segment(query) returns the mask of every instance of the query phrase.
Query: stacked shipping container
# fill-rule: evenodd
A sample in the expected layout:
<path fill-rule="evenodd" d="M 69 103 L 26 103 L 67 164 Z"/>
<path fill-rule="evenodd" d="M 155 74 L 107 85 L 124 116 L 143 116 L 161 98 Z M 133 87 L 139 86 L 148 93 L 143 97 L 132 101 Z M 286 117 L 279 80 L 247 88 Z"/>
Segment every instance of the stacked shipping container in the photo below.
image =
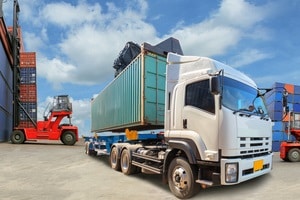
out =
<path fill-rule="evenodd" d="M 288 115 L 284 112 L 282 98 L 283 100 L 283 95 L 284 91 L 288 91 L 288 96 L 287 101 L 289 108 L 290 111 L 296 112 L 300 112 L 300 86 L 298 86 L 290 84 L 279 83 L 275 83 L 272 90 L 266 94 L 266 102 L 269 115 L 274 123 L 273 130 L 273 151 L 279 151 L 281 141 L 291 140 L 295 140 L 296 139 L 292 136 L 288 136 L 288 135 L 285 130 L 288 124 L 289 120 L 289 115 Z"/>
<path fill-rule="evenodd" d="M 36 56 L 35 52 L 21 52 L 20 55 L 20 95 L 19 99 L 22 107 L 20 109 L 20 120 L 19 127 L 34 127 L 33 123 L 31 122 L 30 117 L 35 123 L 37 120 L 37 97 L 36 74 Z"/>

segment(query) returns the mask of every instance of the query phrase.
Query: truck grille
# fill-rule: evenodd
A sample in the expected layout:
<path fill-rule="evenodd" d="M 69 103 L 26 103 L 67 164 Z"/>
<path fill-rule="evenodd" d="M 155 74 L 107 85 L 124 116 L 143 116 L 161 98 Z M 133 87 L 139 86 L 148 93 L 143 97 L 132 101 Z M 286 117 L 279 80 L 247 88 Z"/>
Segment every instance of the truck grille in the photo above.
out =
<path fill-rule="evenodd" d="M 271 142 L 269 137 L 241 137 L 240 140 L 240 153 L 243 158 L 258 157 L 269 153 L 270 149 Z"/>

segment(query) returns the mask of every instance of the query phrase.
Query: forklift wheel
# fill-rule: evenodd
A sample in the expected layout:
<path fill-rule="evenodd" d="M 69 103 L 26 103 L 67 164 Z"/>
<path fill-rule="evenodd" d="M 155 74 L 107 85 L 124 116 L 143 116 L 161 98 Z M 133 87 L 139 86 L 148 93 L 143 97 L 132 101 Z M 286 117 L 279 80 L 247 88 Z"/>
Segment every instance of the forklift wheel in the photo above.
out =
<path fill-rule="evenodd" d="M 61 142 L 62 140 L 63 144 L 68 145 L 74 145 L 76 143 L 76 139 L 75 135 L 73 131 L 66 131 L 66 133 L 65 131 L 61 137 Z"/>
<path fill-rule="evenodd" d="M 14 144 L 21 144 L 25 142 L 25 137 L 23 132 L 19 130 L 16 130 L 12 132 L 11 138 L 11 142 Z"/>
<path fill-rule="evenodd" d="M 300 150 L 297 148 L 293 148 L 289 150 L 288 153 L 288 157 L 289 161 L 293 162 L 297 162 L 300 161 Z"/>

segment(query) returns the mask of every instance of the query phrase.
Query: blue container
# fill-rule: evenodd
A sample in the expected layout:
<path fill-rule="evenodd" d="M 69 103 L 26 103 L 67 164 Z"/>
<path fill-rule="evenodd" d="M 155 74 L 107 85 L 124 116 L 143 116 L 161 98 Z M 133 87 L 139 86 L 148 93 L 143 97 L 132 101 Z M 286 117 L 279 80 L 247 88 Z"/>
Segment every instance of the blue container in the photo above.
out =
<path fill-rule="evenodd" d="M 21 84 L 35 84 L 36 82 L 36 68 L 32 67 L 24 67 L 20 68 L 20 80 Z"/>
<path fill-rule="evenodd" d="M 300 94 L 294 94 L 294 103 L 300 104 Z"/>
<path fill-rule="evenodd" d="M 270 117 L 272 121 L 282 121 L 283 117 L 283 112 L 281 111 L 269 111 L 268 109 L 268 114 Z"/>
<path fill-rule="evenodd" d="M 21 104 L 23 108 L 20 108 L 20 120 L 24 121 L 28 121 L 30 120 L 28 116 L 27 115 L 28 113 L 30 117 L 30 118 L 34 120 L 36 123 L 37 119 L 37 103 L 35 102 L 26 102 L 21 103 Z M 26 113 L 27 111 L 27 114 Z"/>
<path fill-rule="evenodd" d="M 300 86 L 295 85 L 294 88 L 294 94 L 300 95 Z"/>
<path fill-rule="evenodd" d="M 274 90 L 279 92 L 283 92 L 284 91 L 285 83 L 280 83 L 276 82 L 275 84 L 274 82 L 273 89 Z"/>
<path fill-rule="evenodd" d="M 293 104 L 294 102 L 294 94 L 288 94 L 287 101 L 289 103 Z"/>
<path fill-rule="evenodd" d="M 285 123 L 280 121 L 276 121 L 275 123 L 274 121 L 274 126 L 272 128 L 273 131 L 284 131 L 285 129 Z"/>
<path fill-rule="evenodd" d="M 11 64 L 8 59 L 6 55 L 10 55 L 10 52 L 6 52 L 4 48 L 3 43 L 7 43 L 8 47 L 9 45 L 9 41 L 6 41 L 4 37 L 4 40 L 1 40 L 0 45 L 0 99 L 0 141 L 7 141 L 12 130 L 13 105 L 12 106 L 13 98 L 13 93 L 12 89 L 13 79 L 13 73 Z"/>
<path fill-rule="evenodd" d="M 282 141 L 283 139 L 283 134 L 286 134 L 282 131 L 273 131 L 272 138 L 273 141 Z"/>
<path fill-rule="evenodd" d="M 279 152 L 280 151 L 280 147 L 281 141 L 273 141 L 272 144 L 272 151 L 275 152 Z"/>
<path fill-rule="evenodd" d="M 283 98 L 282 92 L 277 91 L 273 90 L 268 93 L 267 94 L 269 95 L 265 95 L 266 103 L 268 105 L 275 101 L 277 102 L 281 102 L 282 100 L 282 96 Z"/>
<path fill-rule="evenodd" d="M 295 112 L 300 113 L 300 104 L 298 103 L 294 104 L 293 105 L 293 112 Z"/>

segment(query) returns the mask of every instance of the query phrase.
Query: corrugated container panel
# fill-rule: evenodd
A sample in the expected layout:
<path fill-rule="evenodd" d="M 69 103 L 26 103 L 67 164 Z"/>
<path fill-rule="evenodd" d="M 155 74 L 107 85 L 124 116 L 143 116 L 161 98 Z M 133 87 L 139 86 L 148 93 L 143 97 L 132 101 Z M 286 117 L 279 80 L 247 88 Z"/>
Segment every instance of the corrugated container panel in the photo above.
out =
<path fill-rule="evenodd" d="M 37 89 L 36 84 L 20 84 L 20 101 L 23 102 L 36 102 L 37 100 Z"/>
<path fill-rule="evenodd" d="M 37 103 L 31 102 L 23 102 L 21 103 L 22 107 L 26 110 L 26 113 L 21 107 L 20 110 L 20 120 L 22 121 L 26 121 L 30 120 L 28 116 L 26 114 L 27 111 L 27 114 L 35 121 L 37 121 Z"/>
<path fill-rule="evenodd" d="M 273 131 L 284 131 L 285 129 L 286 124 L 284 122 L 280 121 L 276 121 L 275 123 L 274 121 L 274 126 L 272 128 Z"/>
<path fill-rule="evenodd" d="M 300 113 L 300 104 L 299 103 L 295 103 L 294 105 L 293 103 L 293 112 L 297 112 Z"/>
<path fill-rule="evenodd" d="M 271 103 L 267 105 L 268 110 L 273 111 L 281 111 L 281 113 L 283 109 L 283 105 L 281 101 L 275 101 L 271 102 Z"/>
<path fill-rule="evenodd" d="M 279 152 L 280 151 L 280 147 L 281 141 L 272 141 L 272 151 L 275 152 Z"/>
<path fill-rule="evenodd" d="M 282 96 L 283 98 L 282 92 L 277 91 L 275 90 L 271 90 L 270 93 L 269 91 L 265 97 L 266 99 L 266 104 L 268 105 L 275 101 L 282 101 Z"/>
<path fill-rule="evenodd" d="M 27 67 L 29 68 L 20 68 L 20 83 L 23 84 L 35 84 L 36 82 L 36 68 L 32 67 Z"/>
<path fill-rule="evenodd" d="M 287 97 L 287 102 L 293 104 L 294 102 L 294 94 L 289 93 Z"/>
<path fill-rule="evenodd" d="M 13 74 L 12 69 L 8 60 L 7 55 L 4 49 L 3 45 L 3 41 L 1 41 L 0 44 L 0 141 L 7 141 L 11 132 L 12 128 L 12 122 L 13 104 L 12 106 L 13 98 L 12 86 L 13 80 L 12 82 Z"/>
<path fill-rule="evenodd" d="M 20 52 L 20 65 L 21 69 L 23 67 L 36 67 L 36 53 L 34 52 Z"/>
<path fill-rule="evenodd" d="M 91 106 L 92 121 L 91 128 L 93 132 L 110 131 L 124 131 L 125 128 L 129 128 L 137 130 L 162 128 L 164 123 L 164 90 L 166 58 L 152 53 L 140 54 L 130 63 L 128 67 L 124 70 L 92 101 Z"/>
<path fill-rule="evenodd" d="M 294 94 L 299 95 L 300 95 L 300 86 L 296 85 L 294 87 Z"/>
<path fill-rule="evenodd" d="M 295 94 L 294 97 L 294 103 L 300 104 L 300 94 Z"/>
<path fill-rule="evenodd" d="M 285 133 L 282 131 L 273 131 L 272 138 L 273 141 L 282 141 Z"/>
<path fill-rule="evenodd" d="M 281 121 L 283 117 L 283 112 L 281 111 L 272 111 L 268 110 L 268 114 L 270 117 L 272 121 Z"/>

